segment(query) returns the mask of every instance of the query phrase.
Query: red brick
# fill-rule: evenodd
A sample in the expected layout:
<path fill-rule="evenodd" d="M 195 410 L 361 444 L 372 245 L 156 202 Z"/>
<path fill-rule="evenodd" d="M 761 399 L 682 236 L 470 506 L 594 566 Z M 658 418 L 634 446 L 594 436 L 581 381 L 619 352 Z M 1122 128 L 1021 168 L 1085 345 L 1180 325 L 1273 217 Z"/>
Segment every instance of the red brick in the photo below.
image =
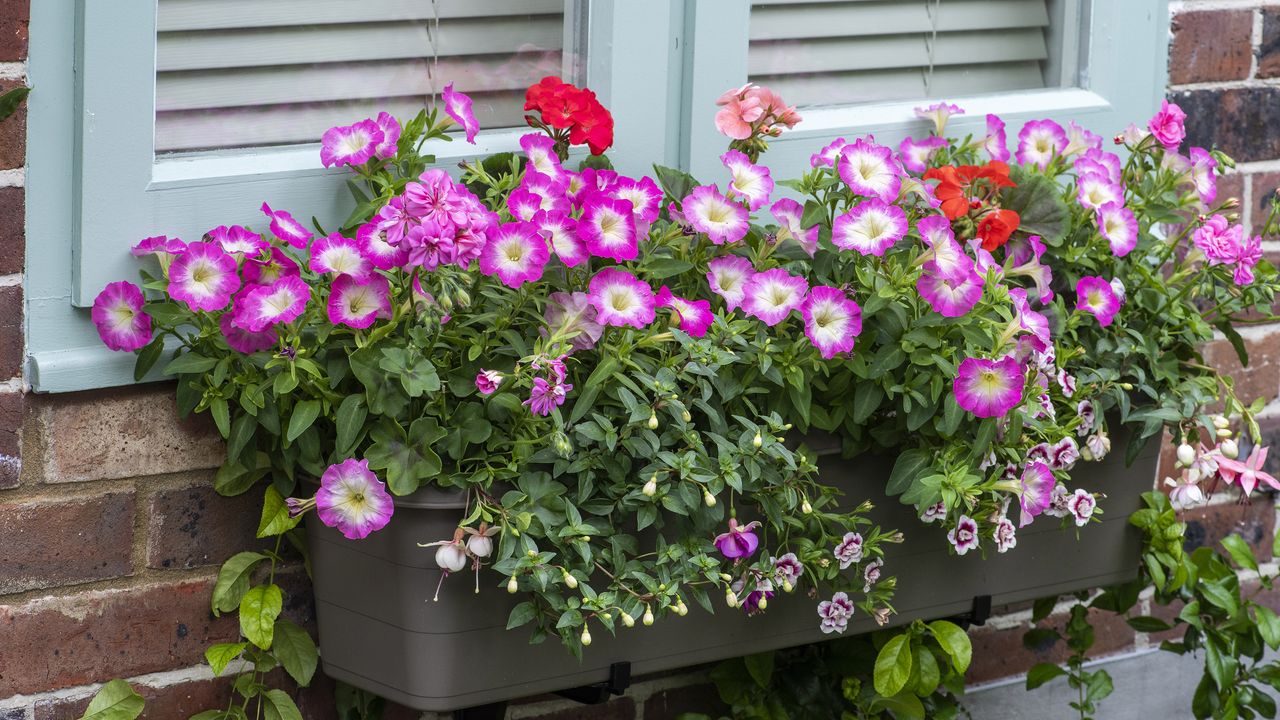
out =
<path fill-rule="evenodd" d="M 23 272 L 24 252 L 25 193 L 23 188 L 13 187 L 0 188 L 0 275 L 16 274 Z M 0 138 L 0 144 L 5 141 Z"/>
<path fill-rule="evenodd" d="M 1280 8 L 1269 7 L 1261 9 L 1263 20 L 1263 32 L 1257 55 L 1258 63 L 1256 75 L 1260 78 L 1272 78 L 1280 76 Z"/>
<path fill-rule="evenodd" d="M 233 694 L 231 687 L 232 676 L 218 678 L 188 681 L 160 687 L 131 683 L 135 691 L 144 698 L 146 704 L 141 719 L 146 720 L 167 720 L 175 718 L 186 718 L 205 710 L 226 707 Z M 70 699 L 39 700 L 35 705 L 34 720 L 78 720 L 92 699 L 92 695 Z"/>
<path fill-rule="evenodd" d="M 154 494 L 149 503 L 150 524 L 147 542 L 147 567 L 161 569 L 185 569 L 221 563 L 235 553 L 264 543 L 254 541 L 261 509 L 261 492 L 252 491 L 230 498 L 218 495 L 210 484 L 163 491 Z"/>
<path fill-rule="evenodd" d="M 29 10 L 29 0 L 0 0 L 0 62 L 11 62 L 26 59 L 27 53 Z"/>
<path fill-rule="evenodd" d="M 966 677 L 968 683 L 981 683 L 1026 672 L 1032 666 L 1040 662 L 1061 663 L 1069 654 L 1064 642 L 1058 641 L 1046 647 L 1030 650 L 1023 645 L 1022 638 L 1030 624 L 1023 623 L 1014 628 L 976 627 L 969 632 L 973 647 L 973 660 Z M 1091 658 L 1110 655 L 1132 647 L 1135 634 L 1122 617 L 1109 612 L 1091 610 L 1089 616 L 1095 630 L 1095 644 L 1087 654 Z M 1055 615 L 1041 622 L 1040 627 L 1054 626 L 1061 629 L 1066 621 L 1066 615 Z"/>
<path fill-rule="evenodd" d="M 1170 100 L 1179 104 L 1186 113 L 1187 145 L 1209 148 L 1216 147 L 1241 162 L 1263 161 L 1280 158 L 1280 124 L 1273 121 L 1280 114 L 1280 87 L 1264 86 L 1257 87 L 1201 89 L 1171 93 Z"/>
<path fill-rule="evenodd" d="M 0 504 L 0 595 L 130 575 L 135 504 L 133 492 L 119 492 L 82 500 Z"/>
<path fill-rule="evenodd" d="M 201 664 L 208 644 L 236 641 L 239 629 L 232 615 L 214 619 L 208 606 L 213 580 L 206 579 L 37 599 L 14 605 L 0 605 L 0 675 L 0 697 L 58 689 Z"/>
<path fill-rule="evenodd" d="M 1275 506 L 1268 495 L 1255 496 L 1253 502 L 1246 504 L 1230 504 L 1206 506 L 1187 510 L 1182 516 L 1188 527 L 1184 537 L 1184 548 L 1189 552 L 1200 547 L 1218 547 L 1220 542 L 1229 535 L 1238 535 L 1248 543 L 1261 563 L 1271 560 L 1271 549 L 1275 528 Z"/>
<path fill-rule="evenodd" d="M 714 718 L 729 715 L 729 708 L 720 698 L 715 686 L 710 684 L 700 684 L 666 690 L 655 693 L 645 700 L 643 716 L 646 720 L 676 720 L 684 713 L 691 712 L 702 713 Z"/>
<path fill-rule="evenodd" d="M 1256 340 L 1246 339 L 1245 346 L 1249 361 L 1248 367 L 1242 367 L 1236 352 L 1227 340 L 1214 341 L 1201 350 L 1206 363 L 1218 369 L 1223 375 L 1233 378 L 1238 397 L 1247 404 L 1258 398 L 1265 398 L 1268 402 L 1280 396 L 1280 332 L 1275 332 Z"/>
<path fill-rule="evenodd" d="M 1280 172 L 1254 174 L 1251 179 L 1253 201 L 1251 230 L 1252 234 L 1265 234 L 1265 224 L 1270 214 L 1272 201 L 1280 184 Z"/>
<path fill-rule="evenodd" d="M 1169 82 L 1174 85 L 1214 81 L 1242 80 L 1247 78 L 1252 64 L 1252 47 L 1251 42 L 1253 11 L 1242 10 L 1212 10 L 1177 13 L 1172 20 L 1173 39 L 1169 51 Z"/>
<path fill-rule="evenodd" d="M 0 287 L 0 382 L 20 375 L 24 354 L 25 335 L 23 325 L 23 288 L 18 285 Z"/>
<path fill-rule="evenodd" d="M 0 393 L 0 489 L 8 489 L 18 486 L 21 466 L 21 430 L 25 418 L 26 396 L 19 391 L 9 393 Z"/>
<path fill-rule="evenodd" d="M 25 100 L 10 117 L 0 121 L 0 171 L 25 166 L 26 104 Z M 23 84 L 21 80 L 0 80 L 0 95 Z M 4 24 L 3 8 L 6 0 L 0 0 L 0 33 L 2 33 Z M 0 53 L 4 43 L 0 39 Z"/>

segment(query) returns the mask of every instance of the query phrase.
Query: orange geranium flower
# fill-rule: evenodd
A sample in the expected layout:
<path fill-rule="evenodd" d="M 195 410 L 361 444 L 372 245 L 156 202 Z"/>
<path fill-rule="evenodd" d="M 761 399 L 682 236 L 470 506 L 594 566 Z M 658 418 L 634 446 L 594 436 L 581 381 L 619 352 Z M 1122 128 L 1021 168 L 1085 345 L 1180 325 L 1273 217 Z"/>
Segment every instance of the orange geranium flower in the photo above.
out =
<path fill-rule="evenodd" d="M 1004 187 L 1015 187 L 1016 185 L 1009 177 L 1009 166 L 1004 162 L 992 161 L 982 166 L 945 166 L 929 169 L 924 176 L 925 180 L 934 179 L 940 181 L 934 192 L 935 196 L 941 203 L 941 208 L 948 218 L 954 220 L 969 213 L 973 184 L 979 181 L 986 181 L 994 189 Z"/>

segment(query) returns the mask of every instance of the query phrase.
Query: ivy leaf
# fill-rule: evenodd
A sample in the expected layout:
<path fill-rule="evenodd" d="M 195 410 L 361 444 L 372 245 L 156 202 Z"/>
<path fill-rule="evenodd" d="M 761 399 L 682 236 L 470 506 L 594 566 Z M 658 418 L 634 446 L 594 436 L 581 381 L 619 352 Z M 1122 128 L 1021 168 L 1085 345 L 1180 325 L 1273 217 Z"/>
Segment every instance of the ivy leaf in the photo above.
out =
<path fill-rule="evenodd" d="M 248 645 L 245 641 L 235 643 L 220 643 L 212 645 L 205 650 L 205 657 L 216 676 L 221 674 L 230 663 L 239 657 Z"/>
<path fill-rule="evenodd" d="M 268 485 L 265 493 L 262 511 L 256 535 L 259 538 L 273 537 L 285 533 L 297 526 L 301 520 L 301 516 L 291 518 L 284 498 L 274 485 Z"/>
<path fill-rule="evenodd" d="M 383 350 L 383 357 L 379 363 L 379 368 L 397 377 L 409 397 L 414 398 L 438 391 L 441 386 L 440 378 L 433 363 L 425 357 L 418 356 L 417 352 L 404 348 L 388 348 Z"/>
<path fill-rule="evenodd" d="M 1027 691 L 1036 689 L 1057 677 L 1062 676 L 1067 674 L 1064 669 L 1056 665 L 1048 663 L 1038 663 L 1030 668 L 1027 674 L 1025 687 Z"/>
<path fill-rule="evenodd" d="M 245 594 L 240 603 L 239 610 L 240 628 L 242 635 L 259 648 L 266 650 L 271 648 L 274 636 L 275 622 L 282 609 L 283 597 L 281 589 L 274 584 L 251 587 Z"/>
<path fill-rule="evenodd" d="M 211 608 L 215 615 L 236 610 L 248 589 L 251 573 L 258 564 L 269 559 L 266 555 L 255 552 L 241 552 L 228 559 L 220 568 L 211 599 Z"/>
<path fill-rule="evenodd" d="M 115 678 L 109 682 L 95 695 L 80 720 L 134 720 L 141 715 L 145 704 L 143 698 L 135 692 L 127 682 Z"/>
<path fill-rule="evenodd" d="M 275 622 L 272 653 L 292 678 L 301 686 L 308 686 L 316 670 L 318 662 L 318 651 L 314 642 L 307 632 L 289 620 L 282 618 Z"/>
<path fill-rule="evenodd" d="M 895 696 L 902 691 L 910 677 L 912 666 L 912 656 L 909 634 L 901 634 L 890 639 L 881 649 L 875 661 L 873 678 L 875 691 L 885 697 Z"/>
<path fill-rule="evenodd" d="M 944 620 L 940 620 L 929 623 L 929 628 L 934 638 L 951 659 L 954 669 L 960 674 L 964 674 L 971 663 L 972 647 L 968 635 L 959 626 Z"/>
<path fill-rule="evenodd" d="M 1014 165 L 1011 177 L 1018 187 L 1004 189 L 1001 193 L 1001 207 L 1017 212 L 1021 218 L 1018 232 L 1030 235 L 1039 235 L 1047 245 L 1058 246 L 1063 241 L 1070 223 L 1070 209 L 1061 197 L 1061 190 L 1056 181 L 1042 175 L 1026 172 Z"/>

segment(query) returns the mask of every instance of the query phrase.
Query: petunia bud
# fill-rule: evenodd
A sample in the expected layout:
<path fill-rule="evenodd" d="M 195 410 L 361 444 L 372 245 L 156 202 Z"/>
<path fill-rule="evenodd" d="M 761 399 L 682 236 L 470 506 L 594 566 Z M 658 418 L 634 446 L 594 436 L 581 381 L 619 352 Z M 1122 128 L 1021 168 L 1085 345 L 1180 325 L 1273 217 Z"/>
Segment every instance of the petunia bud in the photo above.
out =
<path fill-rule="evenodd" d="M 1227 438 L 1222 441 L 1219 446 L 1219 450 L 1223 456 L 1229 459 L 1234 459 L 1238 458 L 1239 450 L 1236 442 L 1232 438 Z"/>
<path fill-rule="evenodd" d="M 656 413 L 652 413 L 648 421 L 648 428 L 651 430 L 657 430 L 659 426 L 659 422 Z"/>
<path fill-rule="evenodd" d="M 761 433 L 757 432 L 754 436 L 753 441 L 753 447 L 757 449 L 761 448 L 763 443 L 763 439 Z"/>
<path fill-rule="evenodd" d="M 571 589 L 577 588 L 578 584 L 577 578 L 568 572 L 566 570 L 563 574 L 563 580 L 567 587 Z"/>
<path fill-rule="evenodd" d="M 511 576 L 507 584 L 507 593 L 514 594 L 518 592 L 519 588 L 518 580 L 515 576 Z"/>
<path fill-rule="evenodd" d="M 592 642 L 592 637 L 590 633 L 588 628 L 584 626 L 580 639 L 583 646 L 589 646 Z"/>
<path fill-rule="evenodd" d="M 635 619 L 628 613 L 623 610 L 620 614 L 620 618 L 624 626 L 629 628 L 633 627 L 635 623 Z"/>
<path fill-rule="evenodd" d="M 704 503 L 708 508 L 715 507 L 717 503 L 716 497 L 707 490 L 704 494 Z"/>
<path fill-rule="evenodd" d="M 648 626 L 652 626 L 654 623 L 654 616 L 651 610 L 648 605 L 646 605 L 644 614 L 642 620 L 643 625 Z"/>
<path fill-rule="evenodd" d="M 450 543 L 440 546 L 437 550 L 435 556 L 435 561 L 440 568 L 451 572 L 457 572 L 463 569 L 467 563 L 467 557 L 464 550 L 460 545 L 454 543 Z"/>
<path fill-rule="evenodd" d="M 1195 460 L 1196 456 L 1195 449 L 1190 445 L 1185 442 L 1178 446 L 1176 453 L 1178 462 L 1183 466 L 1190 466 Z"/>
<path fill-rule="evenodd" d="M 467 549 L 475 556 L 479 558 L 485 558 L 492 554 L 493 548 L 493 542 L 492 538 L 485 535 L 471 535 L 467 541 Z"/>

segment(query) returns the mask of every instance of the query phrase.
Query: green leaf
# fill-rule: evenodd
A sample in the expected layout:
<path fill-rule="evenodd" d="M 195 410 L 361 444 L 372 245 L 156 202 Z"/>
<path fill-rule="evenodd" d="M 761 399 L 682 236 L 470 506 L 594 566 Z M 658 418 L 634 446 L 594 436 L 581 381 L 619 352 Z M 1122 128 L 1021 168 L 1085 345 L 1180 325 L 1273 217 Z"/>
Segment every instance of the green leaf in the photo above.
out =
<path fill-rule="evenodd" d="M 987 450 L 994 438 L 996 433 L 997 425 L 995 418 L 985 418 L 980 424 L 974 440 L 971 455 L 975 457 L 980 457 L 985 456 Z"/>
<path fill-rule="evenodd" d="M 1025 687 L 1028 691 L 1038 688 L 1053 679 L 1068 674 L 1064 669 L 1056 665 L 1048 663 L 1038 663 L 1030 668 L 1027 674 Z"/>
<path fill-rule="evenodd" d="M 300 516 L 291 518 L 284 498 L 274 485 L 268 485 L 265 493 L 260 522 L 256 534 L 258 538 L 272 537 L 283 534 L 297 526 L 301 520 Z"/>
<path fill-rule="evenodd" d="M 683 273 L 693 268 L 693 264 L 687 261 L 676 258 L 659 257 L 653 259 L 643 267 L 650 279 L 662 279 Z"/>
<path fill-rule="evenodd" d="M 537 616 L 538 612 L 536 607 L 532 601 L 523 601 L 512 608 L 507 624 L 506 629 L 510 630 L 526 624 L 530 622 Z"/>
<path fill-rule="evenodd" d="M 1213 324 L 1228 340 L 1235 351 L 1242 367 L 1249 367 L 1249 355 L 1246 346 L 1242 337 L 1232 325 L 1230 319 L 1221 319 Z"/>
<path fill-rule="evenodd" d="M 1257 571 L 1259 567 L 1258 563 L 1250 546 L 1238 535 L 1233 534 L 1225 537 L 1221 542 L 1237 565 L 1243 568 Z"/>
<path fill-rule="evenodd" d="M 347 396 L 338 407 L 335 418 L 336 434 L 334 453 L 339 458 L 345 458 L 349 456 L 358 440 L 368 414 L 365 399 L 361 393 Z"/>
<path fill-rule="evenodd" d="M 276 689 L 266 690 L 262 695 L 265 700 L 263 707 L 266 720 L 303 720 L 302 716 L 296 705 L 289 695 L 282 690 Z"/>
<path fill-rule="evenodd" d="M 745 664 L 749 674 L 759 687 L 764 688 L 768 687 L 772 677 L 774 668 L 774 652 L 765 652 L 747 656 L 743 658 Z"/>
<path fill-rule="evenodd" d="M 1087 675 L 1086 686 L 1086 701 L 1090 703 L 1095 703 L 1111 695 L 1114 689 L 1113 681 L 1109 674 L 1106 670 L 1097 670 Z"/>
<path fill-rule="evenodd" d="M 584 416 L 592 407 L 601 389 L 607 380 L 613 376 L 620 368 L 620 364 L 618 360 L 613 354 L 609 354 L 601 360 L 592 372 L 585 383 L 576 400 L 569 418 L 569 424 L 575 423 Z"/>
<path fill-rule="evenodd" d="M 434 417 L 425 417 L 414 421 L 407 432 L 394 420 L 386 419 L 374 428 L 371 434 L 374 444 L 364 453 L 371 469 L 386 471 L 388 488 L 396 495 L 405 495 L 415 491 L 421 482 L 437 475 L 442 467 L 441 460 L 431 447 L 446 434 Z"/>
<path fill-rule="evenodd" d="M 255 645 L 265 650 L 271 648 L 274 635 L 275 622 L 282 609 L 283 597 L 282 590 L 277 586 L 272 584 L 252 587 L 245 594 L 240 603 L 239 610 L 240 627 L 242 635 Z"/>
<path fill-rule="evenodd" d="M 80 720 L 134 720 L 141 715 L 145 704 L 143 698 L 135 692 L 127 682 L 117 679 L 112 679 L 94 696 Z"/>
<path fill-rule="evenodd" d="M 927 624 L 934 638 L 951 659 L 954 669 L 961 674 L 965 673 L 971 662 L 972 648 L 968 635 L 959 626 L 944 620 L 939 620 Z"/>
<path fill-rule="evenodd" d="M 141 381 L 151 370 L 162 355 L 164 350 L 164 336 L 157 336 L 147 345 L 139 351 L 135 362 L 134 377 L 135 381 Z"/>
<path fill-rule="evenodd" d="M 1135 631 L 1149 633 L 1164 632 L 1174 627 L 1162 619 L 1151 616 L 1137 616 L 1128 619 L 1127 622 Z"/>
<path fill-rule="evenodd" d="M 873 382 L 859 382 L 854 393 L 851 421 L 860 424 L 866 421 L 879 406 L 884 397 L 884 392 L 880 386 Z"/>
<path fill-rule="evenodd" d="M 890 712 L 895 720 L 922 720 L 926 719 L 925 710 L 920 698 L 910 693 L 904 692 L 890 697 L 875 697 L 870 704 L 872 708 L 878 710 L 886 710 Z M 851 714 L 846 717 L 853 717 Z"/>
<path fill-rule="evenodd" d="M 1265 643 L 1273 650 L 1280 648 L 1280 619 L 1274 611 L 1264 605 L 1253 606 L 1257 628 Z"/>
<path fill-rule="evenodd" d="M 1024 171 L 1019 166 L 1013 166 L 1011 177 L 1018 187 L 1004 189 L 1001 193 L 1002 207 L 1017 212 L 1020 217 L 1019 232 L 1031 235 L 1040 235 L 1046 244 L 1057 247 L 1063 241 L 1070 223 L 1070 209 L 1063 200 L 1057 182 L 1045 176 Z"/>
<path fill-rule="evenodd" d="M 408 396 L 414 398 L 438 391 L 442 385 L 434 364 L 427 358 L 418 356 L 417 352 L 402 348 L 389 348 L 382 351 L 383 357 L 379 363 L 380 368 L 398 378 Z"/>
<path fill-rule="evenodd" d="M 281 618 L 276 621 L 274 629 L 274 640 L 272 646 L 272 653 L 292 678 L 301 686 L 308 686 L 316 670 L 318 662 L 318 651 L 314 642 L 307 632 L 287 619 Z"/>
<path fill-rule="evenodd" d="M 15 112 L 23 100 L 27 97 L 31 90 L 31 88 L 23 86 L 14 88 L 0 96 L 0 121 L 5 120 Z"/>
<path fill-rule="evenodd" d="M 246 447 L 253 438 L 259 421 L 247 412 L 242 412 L 231 425 L 230 432 L 227 438 L 227 461 L 233 463 L 239 460 Z"/>
<path fill-rule="evenodd" d="M 201 373 L 211 370 L 217 364 L 217 360 L 192 352 L 188 352 L 180 355 L 165 366 L 163 373 L 167 375 Z"/>
<path fill-rule="evenodd" d="M 1234 594 L 1221 585 L 1220 582 L 1201 582 L 1200 593 L 1212 604 L 1223 610 L 1229 615 L 1234 616 L 1239 608 L 1237 598 Z"/>
<path fill-rule="evenodd" d="M 680 170 L 654 164 L 654 169 L 659 183 L 668 196 L 678 202 L 682 202 L 685 197 L 689 195 L 698 184 L 692 176 Z"/>
<path fill-rule="evenodd" d="M 231 662 L 238 658 L 248 645 L 245 641 L 235 643 L 217 643 L 205 649 L 205 657 L 215 675 L 220 675 Z"/>
<path fill-rule="evenodd" d="M 873 679 L 876 692 L 887 697 L 896 695 L 902 691 L 910 677 L 912 666 L 912 655 L 909 634 L 901 634 L 890 639 L 881 649 L 875 661 Z"/>
<path fill-rule="evenodd" d="M 228 559 L 220 568 L 211 599 L 211 608 L 215 615 L 236 610 L 248 589 L 251 573 L 258 564 L 269 559 L 266 555 L 255 552 L 241 552 Z"/>
<path fill-rule="evenodd" d="M 885 493 L 891 496 L 899 495 L 906 491 L 930 466 L 935 453 L 920 449 L 910 449 L 902 452 L 897 458 L 886 486 Z"/>
<path fill-rule="evenodd" d="M 287 441 L 292 442 L 312 425 L 320 413 L 321 405 L 319 400 L 303 400 L 295 405 L 289 419 L 286 435 Z"/>

